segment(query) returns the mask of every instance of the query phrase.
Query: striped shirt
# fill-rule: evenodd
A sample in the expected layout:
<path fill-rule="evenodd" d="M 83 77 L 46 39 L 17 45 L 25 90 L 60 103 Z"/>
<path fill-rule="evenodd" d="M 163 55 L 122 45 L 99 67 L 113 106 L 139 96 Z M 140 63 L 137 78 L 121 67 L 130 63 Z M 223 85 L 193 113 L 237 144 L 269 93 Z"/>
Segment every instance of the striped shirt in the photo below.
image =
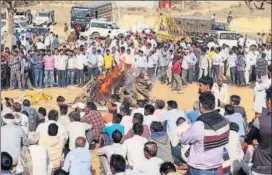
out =
<path fill-rule="evenodd" d="M 44 69 L 47 70 L 54 70 L 55 59 L 54 58 L 51 54 L 51 56 L 45 55 L 43 59 L 44 61 Z"/>

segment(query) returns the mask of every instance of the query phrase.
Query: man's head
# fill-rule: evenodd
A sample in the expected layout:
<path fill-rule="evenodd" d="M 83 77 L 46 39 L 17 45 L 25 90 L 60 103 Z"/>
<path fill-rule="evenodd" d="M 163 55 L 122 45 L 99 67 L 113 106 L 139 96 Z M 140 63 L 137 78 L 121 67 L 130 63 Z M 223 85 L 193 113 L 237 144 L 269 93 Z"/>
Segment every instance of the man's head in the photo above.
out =
<path fill-rule="evenodd" d="M 272 86 L 269 86 L 271 87 L 267 90 L 266 91 L 266 104 L 267 108 L 271 113 L 272 111 Z"/>
<path fill-rule="evenodd" d="M 202 77 L 199 81 L 199 93 L 203 93 L 206 92 L 211 91 L 211 90 L 213 86 L 213 81 L 212 77 L 209 76 L 206 76 Z"/>
<path fill-rule="evenodd" d="M 44 107 L 40 107 L 38 110 L 38 113 L 42 114 L 44 117 L 46 116 L 47 112 L 45 108 Z"/>
<path fill-rule="evenodd" d="M 151 133 L 156 132 L 163 132 L 164 129 L 162 123 L 157 121 L 153 121 L 150 126 L 150 129 Z"/>
<path fill-rule="evenodd" d="M 147 159 L 149 159 L 156 156 L 157 154 L 157 152 L 158 148 L 156 143 L 154 142 L 147 142 L 146 144 L 145 142 L 144 149 L 144 154 Z"/>
<path fill-rule="evenodd" d="M 141 113 L 135 113 L 133 117 L 133 120 L 132 121 L 134 125 L 136 123 L 143 124 L 144 117 L 143 116 Z"/>
<path fill-rule="evenodd" d="M 112 174 L 122 173 L 125 172 L 126 168 L 126 162 L 123 156 L 115 154 L 114 153 L 111 157 L 110 162 L 110 167 Z"/>
<path fill-rule="evenodd" d="M 167 175 L 167 174 L 176 172 L 176 169 L 174 164 L 170 162 L 165 162 L 163 163 L 162 163 L 160 167 L 160 171 L 161 175 Z"/>
<path fill-rule="evenodd" d="M 85 147 L 86 143 L 86 139 L 83 137 L 77 137 L 75 143 L 76 148 L 81 147 Z"/>
<path fill-rule="evenodd" d="M 235 106 L 239 105 L 241 100 L 240 96 L 236 95 L 232 95 L 230 98 L 230 104 L 234 106 Z"/>
<path fill-rule="evenodd" d="M 239 125 L 237 123 L 233 122 L 231 122 L 230 125 L 230 130 L 232 130 L 238 133 L 239 129 Z"/>
<path fill-rule="evenodd" d="M 10 171 L 12 169 L 13 161 L 13 160 L 10 154 L 6 152 L 1 152 L 1 170 L 8 171 Z"/>
<path fill-rule="evenodd" d="M 94 110 L 95 112 L 97 109 L 97 107 L 94 102 L 88 102 L 86 108 L 85 107 L 86 112 L 89 112 Z"/>
<path fill-rule="evenodd" d="M 122 119 L 123 116 L 121 114 L 115 113 L 114 115 L 113 113 L 113 118 L 112 123 L 119 124 L 121 123 Z"/>
<path fill-rule="evenodd" d="M 13 105 L 13 108 L 15 112 L 21 112 L 21 104 L 17 102 L 16 101 Z"/>
<path fill-rule="evenodd" d="M 157 99 L 159 100 L 156 100 L 155 104 L 155 108 L 158 109 L 164 109 L 165 105 L 165 102 L 163 100 Z"/>
<path fill-rule="evenodd" d="M 215 96 L 210 92 L 204 92 L 206 93 L 201 93 L 199 97 L 199 104 L 200 102 L 199 108 L 201 113 L 203 114 L 214 110 L 215 108 Z"/>
<path fill-rule="evenodd" d="M 80 121 L 80 113 L 75 111 L 72 112 L 68 115 L 71 122 L 78 121 Z"/>
<path fill-rule="evenodd" d="M 123 117 L 124 116 L 130 115 L 130 111 L 129 107 L 123 106 L 121 107 L 120 108 L 120 113 Z"/>
<path fill-rule="evenodd" d="M 68 111 L 68 105 L 64 104 L 62 105 L 60 105 L 60 115 L 67 115 Z"/>
<path fill-rule="evenodd" d="M 143 100 L 137 100 L 137 107 L 140 108 L 144 108 L 145 104 L 145 101 Z"/>
<path fill-rule="evenodd" d="M 146 106 L 145 104 L 144 111 L 145 116 L 149 115 L 153 115 L 155 111 L 155 107 L 153 105 L 147 104 Z"/>
<path fill-rule="evenodd" d="M 235 113 L 234 106 L 229 104 L 225 105 L 225 114 L 228 115 L 233 115 Z"/>
<path fill-rule="evenodd" d="M 26 98 L 23 102 L 23 106 L 28 107 L 30 107 L 30 101 L 27 99 Z"/>
<path fill-rule="evenodd" d="M 58 125 L 54 124 L 56 123 L 51 123 L 48 127 L 48 135 L 51 136 L 57 136 L 58 132 Z"/>
<path fill-rule="evenodd" d="M 217 85 L 220 87 L 222 87 L 223 83 L 223 79 L 220 75 L 217 80 Z"/>
<path fill-rule="evenodd" d="M 176 101 L 170 100 L 171 101 L 167 101 L 167 108 L 168 110 L 177 109 L 178 107 L 178 105 Z"/>
<path fill-rule="evenodd" d="M 122 137 L 123 137 L 121 132 L 117 130 L 115 130 L 112 134 L 112 142 L 115 143 L 120 143 L 122 139 Z"/>
<path fill-rule="evenodd" d="M 133 128 L 132 128 L 135 134 L 136 135 L 141 136 L 143 133 L 143 125 L 138 123 L 134 123 Z"/>
<path fill-rule="evenodd" d="M 48 117 L 49 120 L 57 121 L 59 116 L 58 112 L 55 110 L 51 110 L 50 112 L 49 110 Z"/>
<path fill-rule="evenodd" d="M 63 104 L 64 104 L 65 98 L 62 96 L 58 96 L 57 99 L 57 105 L 59 106 Z"/>

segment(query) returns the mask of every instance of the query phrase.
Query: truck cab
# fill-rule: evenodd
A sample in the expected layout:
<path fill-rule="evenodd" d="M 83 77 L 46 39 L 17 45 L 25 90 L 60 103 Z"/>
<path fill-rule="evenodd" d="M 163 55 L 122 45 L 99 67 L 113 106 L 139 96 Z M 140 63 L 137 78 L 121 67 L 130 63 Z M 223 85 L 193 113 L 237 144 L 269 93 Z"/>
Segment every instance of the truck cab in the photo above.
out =
<path fill-rule="evenodd" d="M 25 21 L 29 24 L 33 23 L 32 22 L 32 18 L 33 18 L 31 11 L 32 10 L 26 10 L 24 11 L 16 11 L 14 15 L 14 20 L 21 21 Z"/>
<path fill-rule="evenodd" d="M 38 12 L 36 17 L 33 21 L 33 25 L 36 26 L 45 26 L 49 27 L 50 25 L 54 25 L 55 23 L 55 15 L 54 10 L 44 10 L 39 12 Z"/>
<path fill-rule="evenodd" d="M 218 46 L 222 47 L 223 44 L 225 44 L 229 46 L 230 48 L 234 46 L 238 47 L 237 46 L 238 44 L 238 40 L 242 35 L 236 32 L 230 31 L 213 31 L 209 34 L 212 36 L 215 38 L 216 38 L 216 43 L 217 41 Z"/>

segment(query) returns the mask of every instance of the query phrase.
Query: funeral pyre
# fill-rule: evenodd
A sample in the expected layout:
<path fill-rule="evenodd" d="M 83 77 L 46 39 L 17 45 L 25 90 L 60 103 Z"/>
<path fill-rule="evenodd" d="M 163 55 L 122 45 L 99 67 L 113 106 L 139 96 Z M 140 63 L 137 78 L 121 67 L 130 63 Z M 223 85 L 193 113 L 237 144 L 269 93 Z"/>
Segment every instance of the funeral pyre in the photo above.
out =
<path fill-rule="evenodd" d="M 89 102 L 90 101 L 99 103 L 102 101 L 107 101 L 109 100 L 112 93 L 115 88 L 120 85 L 123 77 L 124 79 L 124 75 L 123 71 L 117 68 L 116 68 L 107 74 L 102 74 L 100 75 L 96 78 L 94 78 L 87 83 L 84 87 L 83 89 L 83 93 L 75 99 L 74 103 L 80 102 L 85 103 Z"/>

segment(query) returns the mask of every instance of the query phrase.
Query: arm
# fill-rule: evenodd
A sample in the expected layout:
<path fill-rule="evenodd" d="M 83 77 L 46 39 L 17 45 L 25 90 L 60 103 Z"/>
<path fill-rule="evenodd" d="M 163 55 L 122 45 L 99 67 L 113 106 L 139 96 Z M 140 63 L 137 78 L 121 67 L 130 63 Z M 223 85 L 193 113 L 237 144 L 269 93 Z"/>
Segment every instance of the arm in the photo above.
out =
<path fill-rule="evenodd" d="M 196 122 L 192 125 L 191 126 L 188 130 L 181 134 L 180 138 L 181 144 L 185 145 L 192 144 L 201 140 L 203 140 L 204 136 L 204 126 L 203 122 L 198 121 Z"/>
<path fill-rule="evenodd" d="M 105 147 L 102 147 L 97 150 L 97 154 L 98 156 L 105 155 L 106 155 L 107 151 L 106 147 L 107 149 L 107 146 L 103 146 Z"/>
<path fill-rule="evenodd" d="M 69 172 L 71 166 L 72 158 L 72 154 L 71 156 L 72 152 L 69 152 L 66 158 L 65 159 L 64 164 L 62 168 L 64 171 Z"/>

